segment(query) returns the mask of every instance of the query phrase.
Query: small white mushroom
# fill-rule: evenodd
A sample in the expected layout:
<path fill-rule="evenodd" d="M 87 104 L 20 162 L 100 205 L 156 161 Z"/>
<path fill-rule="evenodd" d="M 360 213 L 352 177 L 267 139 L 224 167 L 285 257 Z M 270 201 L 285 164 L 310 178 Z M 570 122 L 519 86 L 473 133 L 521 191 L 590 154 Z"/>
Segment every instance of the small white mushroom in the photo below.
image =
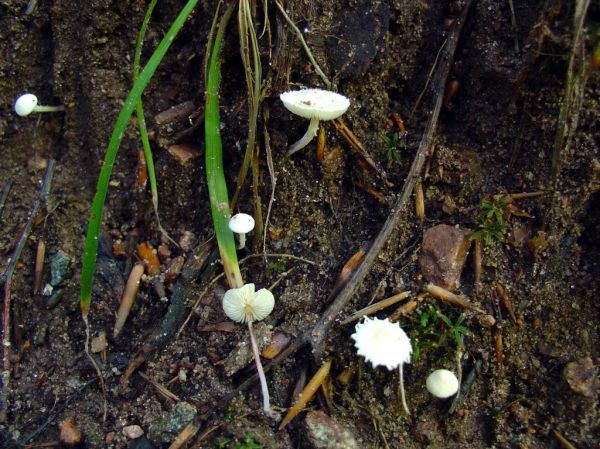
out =
<path fill-rule="evenodd" d="M 255 292 L 255 284 L 249 283 L 240 288 L 231 289 L 226 292 L 223 298 L 223 307 L 226 315 L 233 321 L 239 322 L 258 321 L 262 320 L 271 313 L 274 307 L 274 295 L 268 290 L 263 288 Z"/>
<path fill-rule="evenodd" d="M 447 398 L 457 393 L 459 386 L 458 379 L 454 373 L 445 369 L 438 369 L 429 374 L 426 380 L 426 389 L 434 396 L 440 398 Z"/>
<path fill-rule="evenodd" d="M 223 308 L 227 316 L 232 320 L 238 322 L 247 322 L 250 339 L 261 387 L 263 399 L 263 410 L 267 415 L 271 415 L 270 404 L 270 399 L 264 371 L 260 360 L 260 356 L 253 329 L 253 322 L 261 320 L 270 314 L 274 307 L 274 295 L 268 290 L 263 288 L 255 293 L 255 286 L 252 282 L 241 287 L 228 290 L 223 297 Z"/>
<path fill-rule="evenodd" d="M 394 323 L 387 319 L 381 320 L 377 318 L 372 318 L 366 317 L 364 321 L 355 325 L 355 333 L 350 336 L 355 340 L 355 345 L 358 354 L 364 356 L 367 361 L 372 363 L 373 367 L 383 365 L 389 370 L 399 368 L 401 400 L 406 412 L 409 416 L 410 412 L 406 401 L 403 380 L 403 364 L 410 363 L 412 351 L 410 339 L 402 329 L 398 323 Z"/>
<path fill-rule="evenodd" d="M 339 117 L 346 112 L 350 104 L 349 99 L 344 96 L 334 92 L 320 89 L 305 89 L 301 90 L 285 92 L 280 95 L 280 98 L 286 108 L 291 112 L 302 117 L 310 119 L 310 123 L 308 129 L 304 135 L 300 140 L 289 147 L 288 156 L 305 147 L 314 137 L 317 133 L 320 121 L 332 120 Z"/>
<path fill-rule="evenodd" d="M 243 213 L 238 213 L 231 217 L 229 223 L 229 227 L 231 231 L 239 235 L 239 245 L 238 249 L 243 249 L 245 246 L 245 238 L 246 234 L 253 230 L 255 226 L 255 222 L 254 218 L 250 215 Z"/>
<path fill-rule="evenodd" d="M 14 105 L 14 109 L 16 113 L 20 116 L 26 116 L 34 112 L 53 112 L 62 111 L 65 109 L 63 105 L 55 106 L 44 106 L 38 104 L 38 98 L 33 94 L 27 93 L 18 97 Z"/>

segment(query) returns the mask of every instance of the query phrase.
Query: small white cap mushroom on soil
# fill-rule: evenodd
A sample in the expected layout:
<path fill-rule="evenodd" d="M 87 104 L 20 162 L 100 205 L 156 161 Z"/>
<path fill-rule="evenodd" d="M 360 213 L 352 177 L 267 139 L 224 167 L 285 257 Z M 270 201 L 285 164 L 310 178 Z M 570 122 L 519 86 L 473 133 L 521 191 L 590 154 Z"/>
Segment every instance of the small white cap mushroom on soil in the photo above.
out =
<path fill-rule="evenodd" d="M 231 289 L 226 292 L 223 298 L 223 308 L 227 316 L 232 320 L 238 322 L 259 321 L 263 319 L 271 313 L 274 307 L 274 295 L 268 290 L 263 288 L 255 292 L 255 286 L 252 282 L 240 288 Z"/>
<path fill-rule="evenodd" d="M 239 245 L 238 249 L 243 249 L 245 246 L 245 235 L 254 229 L 255 225 L 255 221 L 252 216 L 244 213 L 238 213 L 231 217 L 229 221 L 229 227 L 231 231 L 239 235 Z"/>
<path fill-rule="evenodd" d="M 34 112 L 50 112 L 63 111 L 65 107 L 61 105 L 57 106 L 44 106 L 38 104 L 38 98 L 33 94 L 27 93 L 18 97 L 14 105 L 14 109 L 16 113 L 20 116 L 26 116 Z"/>
<path fill-rule="evenodd" d="M 310 119 L 309 128 L 301 139 L 290 147 L 287 155 L 291 155 L 307 145 L 314 137 L 317 133 L 320 120 L 332 120 L 339 117 L 346 112 L 350 104 L 349 99 L 342 95 L 334 92 L 320 89 L 304 89 L 302 90 L 285 92 L 280 95 L 280 98 L 286 108 L 291 112 L 302 117 Z"/>
<path fill-rule="evenodd" d="M 410 339 L 402 329 L 398 323 L 393 323 L 387 319 L 381 320 L 377 318 L 367 318 L 363 322 L 359 322 L 355 327 L 356 332 L 351 337 L 355 342 L 358 354 L 364 356 L 368 362 L 371 362 L 374 368 L 381 365 L 391 370 L 397 368 L 402 364 L 410 362 L 412 351 Z"/>
<path fill-rule="evenodd" d="M 459 386 L 458 379 L 454 373 L 445 369 L 438 369 L 429 374 L 426 380 L 426 387 L 429 392 L 436 397 L 441 398 L 447 398 L 457 393 Z"/>

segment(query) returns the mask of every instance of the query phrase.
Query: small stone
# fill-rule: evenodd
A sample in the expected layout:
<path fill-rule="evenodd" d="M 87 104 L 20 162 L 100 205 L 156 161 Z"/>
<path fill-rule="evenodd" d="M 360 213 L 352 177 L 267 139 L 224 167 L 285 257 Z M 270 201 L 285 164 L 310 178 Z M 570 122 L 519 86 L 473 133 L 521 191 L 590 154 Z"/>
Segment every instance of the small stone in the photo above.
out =
<path fill-rule="evenodd" d="M 184 252 L 188 252 L 189 251 L 194 247 L 197 240 L 196 236 L 191 232 L 189 231 L 184 231 L 181 237 L 180 236 L 179 244 L 181 248 Z"/>
<path fill-rule="evenodd" d="M 105 437 L 105 443 L 108 445 L 112 444 L 115 442 L 116 434 L 115 432 L 108 432 Z"/>
<path fill-rule="evenodd" d="M 107 349 L 108 345 L 108 342 L 106 338 L 106 333 L 104 332 L 100 332 L 98 336 L 93 338 L 91 341 L 91 349 L 93 353 L 98 353 L 103 351 Z"/>
<path fill-rule="evenodd" d="M 419 418 L 419 419 L 414 427 L 414 436 L 417 441 L 423 444 L 427 444 L 438 441 L 440 438 L 440 433 L 437 421 L 430 418 L 430 416 L 424 416 Z"/>
<path fill-rule="evenodd" d="M 359 447 L 353 435 L 350 430 L 344 427 L 332 418 L 328 416 L 322 411 L 314 411 L 308 413 L 305 419 L 305 422 L 308 433 L 308 438 L 315 449 L 358 449 Z"/>
<path fill-rule="evenodd" d="M 185 426 L 193 420 L 197 413 L 196 408 L 192 405 L 183 401 L 177 403 L 170 411 L 165 413 L 158 421 L 151 424 L 148 429 L 148 435 L 152 441 L 168 442 L 173 440 Z"/>
<path fill-rule="evenodd" d="M 253 361 L 253 354 L 250 342 L 244 339 L 236 348 L 234 348 L 223 362 L 224 369 L 227 376 L 231 376 L 241 369 L 245 367 Z M 271 328 L 263 322 L 255 323 L 254 329 L 257 345 L 260 351 L 271 339 Z"/>
<path fill-rule="evenodd" d="M 166 273 L 166 280 L 171 281 L 175 280 L 181 273 L 183 267 L 185 263 L 185 259 L 183 256 L 179 256 L 172 259 L 169 264 Z"/>
<path fill-rule="evenodd" d="M 32 158 L 28 159 L 27 164 L 28 169 L 31 171 L 39 171 L 44 170 L 47 168 L 48 164 L 48 160 L 39 156 L 33 156 Z"/>
<path fill-rule="evenodd" d="M 147 438 L 143 436 L 134 440 L 129 444 L 128 449 L 156 449 L 156 446 Z"/>
<path fill-rule="evenodd" d="M 50 259 L 51 279 L 50 284 L 55 287 L 61 283 L 70 273 L 71 257 L 63 251 L 59 249 Z"/>
<path fill-rule="evenodd" d="M 168 245 L 163 243 L 158 246 L 157 251 L 158 256 L 163 263 L 165 263 L 171 256 L 171 252 Z"/>
<path fill-rule="evenodd" d="M 471 242 L 469 239 L 470 231 L 453 226 L 441 224 L 427 230 L 424 234 L 421 254 L 419 258 L 419 262 L 423 276 L 427 280 L 438 286 L 452 291 L 458 288 L 461 275 L 466 259 Z"/>
<path fill-rule="evenodd" d="M 136 439 L 144 435 L 144 432 L 142 428 L 138 425 L 131 425 L 123 427 L 122 431 L 124 436 L 129 439 L 132 440 Z"/>
<path fill-rule="evenodd" d="M 168 147 L 168 151 L 181 165 L 185 165 L 191 160 L 199 156 L 200 156 L 200 151 L 195 147 L 189 145 L 177 144 L 173 144 Z"/>
<path fill-rule="evenodd" d="M 75 446 L 81 444 L 83 438 L 82 433 L 76 426 L 74 417 L 68 417 L 63 421 L 59 423 L 59 438 L 61 443 L 66 446 Z"/>
<path fill-rule="evenodd" d="M 597 393 L 600 387 L 596 374 L 596 368 L 593 363 L 592 359 L 588 356 L 568 363 L 563 370 L 563 377 L 574 392 L 585 397 L 594 397 Z"/>

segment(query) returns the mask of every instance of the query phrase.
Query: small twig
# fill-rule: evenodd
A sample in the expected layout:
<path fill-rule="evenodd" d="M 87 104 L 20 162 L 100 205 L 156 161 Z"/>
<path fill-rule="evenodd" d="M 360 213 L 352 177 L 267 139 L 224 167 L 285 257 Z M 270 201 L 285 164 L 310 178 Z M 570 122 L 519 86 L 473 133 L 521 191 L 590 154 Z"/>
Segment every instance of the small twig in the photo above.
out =
<path fill-rule="evenodd" d="M 392 296 L 370 305 L 356 312 L 352 315 L 340 323 L 342 325 L 358 320 L 365 316 L 369 315 L 394 304 L 407 298 L 411 293 L 410 291 L 406 291 Z"/>
<path fill-rule="evenodd" d="M 422 90 L 417 99 L 409 115 L 409 120 L 412 120 L 414 113 L 418 107 L 428 87 L 438 63 L 438 61 L 445 47 L 448 42 L 447 38 L 442 44 L 436 55 L 436 57 L 429 73 L 428 74 L 425 85 Z M 442 89 L 442 100 L 443 98 L 444 92 Z"/>
<path fill-rule="evenodd" d="M 326 85 L 328 89 L 332 89 L 333 85 L 326 76 L 323 72 L 320 67 L 317 63 L 311 51 L 306 42 L 302 33 L 291 19 L 284 9 L 280 4 L 280 0 L 276 0 L 275 3 L 281 13 L 289 25 L 293 30 L 296 34 L 302 45 L 311 63 L 312 63 L 316 73 L 318 74 Z"/>
<path fill-rule="evenodd" d="M 181 401 L 181 398 L 176 395 L 163 385 L 155 381 L 151 378 L 141 371 L 137 373 L 143 379 L 149 383 L 165 398 L 177 402 Z"/>
<path fill-rule="evenodd" d="M 265 223 L 263 231 L 263 253 L 266 263 L 266 242 L 270 216 L 275 197 L 277 178 L 275 171 L 270 143 L 270 136 L 268 132 L 267 125 L 269 117 L 269 109 L 265 106 L 263 110 L 263 126 L 264 144 L 268 169 L 271 181 L 271 192 L 267 209 L 267 213 L 265 219 Z"/>
<path fill-rule="evenodd" d="M 5 204 L 8 196 L 13 184 L 13 180 L 10 180 L 5 183 L 3 187 L 2 192 L 0 195 L 0 227 L 2 224 L 2 216 L 4 209 Z"/>
<path fill-rule="evenodd" d="M 508 2 L 511 14 L 511 25 L 513 29 L 515 41 L 514 40 L 515 48 L 515 52 L 518 53 L 520 52 L 518 36 L 518 31 L 515 12 L 513 1 L 514 0 L 508 0 Z"/>
<path fill-rule="evenodd" d="M 11 297 L 11 279 L 34 224 L 35 220 L 44 204 L 49 193 L 55 168 L 55 161 L 50 158 L 38 198 L 36 199 L 30 212 L 26 223 L 22 231 L 17 244 L 6 268 L 0 279 L 0 284 L 4 284 L 4 299 L 2 329 L 2 385 L 0 393 L 0 422 L 5 422 L 7 415 L 7 397 L 10 379 L 10 348 L 11 344 L 10 331 L 10 319 L 11 309 L 10 305 Z"/>
<path fill-rule="evenodd" d="M 41 290 L 43 272 L 45 256 L 46 248 L 44 241 L 39 238 L 36 253 L 34 272 L 34 276 L 33 291 L 34 294 L 40 294 Z"/>
<path fill-rule="evenodd" d="M 552 172 L 553 182 L 556 183 L 561 169 L 561 156 L 568 152 L 572 144 L 572 138 L 578 126 L 580 110 L 582 106 L 586 83 L 589 76 L 585 55 L 585 39 L 583 39 L 585 19 L 591 0 L 576 0 L 573 21 L 573 34 L 572 47 L 569 58 L 562 101 L 556 128 L 556 132 L 552 157 Z"/>
<path fill-rule="evenodd" d="M 574 445 L 569 442 L 564 436 L 557 431 L 553 429 L 553 433 L 560 443 L 563 448 L 568 449 L 576 449 Z"/>

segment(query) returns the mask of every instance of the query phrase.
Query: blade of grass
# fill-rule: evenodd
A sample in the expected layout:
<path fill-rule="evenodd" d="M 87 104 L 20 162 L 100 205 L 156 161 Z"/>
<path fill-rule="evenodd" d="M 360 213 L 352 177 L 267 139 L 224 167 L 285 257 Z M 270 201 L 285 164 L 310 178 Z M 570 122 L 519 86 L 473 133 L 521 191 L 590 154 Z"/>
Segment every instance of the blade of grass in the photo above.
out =
<path fill-rule="evenodd" d="M 175 37 L 199 0 L 189 0 L 178 15 L 142 71 L 138 79 L 134 84 L 125 101 L 118 115 L 107 149 L 104 161 L 99 175 L 96 193 L 93 200 L 84 249 L 83 264 L 80 285 L 80 305 L 83 318 L 86 323 L 90 307 L 99 236 L 101 225 L 103 209 L 107 193 L 108 185 L 115 160 L 122 138 L 131 116 L 141 95 L 173 41 Z"/>
<path fill-rule="evenodd" d="M 160 232 L 172 242 L 177 245 L 162 226 L 158 211 L 158 192 L 153 157 L 150 145 L 145 118 L 141 96 L 136 103 L 136 113 L 141 140 L 145 158 L 150 182 L 152 201 L 158 228 Z M 137 38 L 134 56 L 133 77 L 134 84 L 139 78 L 141 65 L 140 64 L 142 48 L 144 39 L 152 13 L 158 0 L 152 0 L 148 6 Z"/>
<path fill-rule="evenodd" d="M 241 275 L 238 262 L 234 236 L 228 225 L 231 215 L 227 187 L 224 174 L 221 136 L 220 131 L 219 91 L 221 76 L 220 52 L 222 39 L 228 22 L 233 12 L 234 3 L 231 3 L 222 16 L 212 47 L 209 41 L 210 57 L 206 89 L 205 124 L 205 160 L 207 181 L 213 224 L 225 275 L 231 288 L 239 288 L 244 285 Z"/>

